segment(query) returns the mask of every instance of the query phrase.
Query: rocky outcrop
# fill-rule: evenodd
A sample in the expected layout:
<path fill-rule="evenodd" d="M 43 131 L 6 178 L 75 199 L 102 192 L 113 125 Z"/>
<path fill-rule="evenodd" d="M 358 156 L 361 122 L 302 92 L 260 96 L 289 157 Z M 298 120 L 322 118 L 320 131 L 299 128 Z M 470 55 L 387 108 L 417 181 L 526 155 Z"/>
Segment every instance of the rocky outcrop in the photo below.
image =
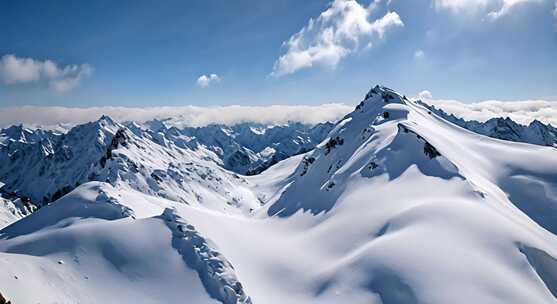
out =
<path fill-rule="evenodd" d="M 234 268 L 231 264 L 215 247 L 210 241 L 205 238 L 197 231 L 193 225 L 187 223 L 184 219 L 180 217 L 171 209 L 166 209 L 161 216 L 173 234 L 173 246 L 182 256 L 187 265 L 196 270 L 206 290 L 210 296 L 218 300 L 224 304 L 253 304 L 250 298 L 246 293 L 243 286 L 237 277 Z"/>

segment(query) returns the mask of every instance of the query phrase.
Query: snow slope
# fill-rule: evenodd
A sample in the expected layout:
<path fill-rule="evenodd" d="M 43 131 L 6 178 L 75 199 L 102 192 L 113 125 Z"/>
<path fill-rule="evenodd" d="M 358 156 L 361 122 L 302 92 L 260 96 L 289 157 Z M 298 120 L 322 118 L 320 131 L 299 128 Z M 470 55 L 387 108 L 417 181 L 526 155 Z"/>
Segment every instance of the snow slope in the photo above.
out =
<path fill-rule="evenodd" d="M 498 140 L 468 131 L 389 89 L 377 86 L 370 91 L 354 111 L 342 119 L 315 150 L 283 161 L 258 175 L 243 178 L 243 191 L 249 192 L 245 204 L 265 203 L 251 212 L 231 212 L 198 204 L 188 204 L 123 183 L 87 182 L 52 204 L 0 231 L 0 262 L 7 271 L 0 273 L 0 293 L 17 303 L 33 301 L 56 302 L 127 302 L 254 303 L 557 303 L 557 154 L 555 148 Z M 121 286 L 118 299 L 113 299 L 114 286 Z M 28 293 L 28 285 L 37 286 L 37 293 Z"/>
<path fill-rule="evenodd" d="M 136 191 L 117 189 L 106 183 L 90 182 L 79 187 L 56 202 L 2 230 L 0 234 L 0 264 L 4 271 L 0 275 L 2 291 L 17 303 L 67 303 L 96 303 L 100 302 L 117 303 L 122 301 L 144 303 L 220 303 L 251 303 L 249 297 L 244 293 L 231 265 L 210 243 L 198 234 L 194 227 L 186 223 L 166 207 L 183 204 L 145 195 Z M 34 293 L 26 292 L 27 286 L 33 286 Z M 132 203 L 128 206 L 120 204 L 121 200 Z M 162 209 L 166 211 L 160 216 L 155 216 Z M 143 200 L 133 202 L 143 195 Z"/>
<path fill-rule="evenodd" d="M 176 303 L 183 301 L 194 303 L 218 303 L 205 292 L 196 272 L 183 263 L 182 257 L 173 247 L 173 237 L 164 220 L 157 218 L 134 219 L 127 217 L 120 207 L 101 200 L 95 201 L 94 190 L 78 188 L 69 196 L 33 215 L 34 219 L 28 217 L 4 230 L 2 235 L 11 239 L 0 242 L 0 259 L 2 294 L 15 303 L 118 303 L 122 301 L 140 303 Z M 33 291 L 29 292 L 30 285 Z"/>
<path fill-rule="evenodd" d="M 269 201 L 259 212 L 257 221 L 240 221 L 224 217 L 208 220 L 205 215 L 188 213 L 196 227 L 215 241 L 235 266 L 254 302 L 280 303 L 280 294 L 288 294 L 289 303 L 544 303 L 555 303 L 555 275 L 557 240 L 554 233 L 556 197 L 557 156 L 554 149 L 499 141 L 469 132 L 447 122 L 386 88 L 375 88 L 358 109 L 339 123 L 329 136 L 337 144 L 325 144 L 305 158 L 314 160 L 300 163 L 296 170 L 297 177 L 280 194 Z M 531 191 L 523 185 L 508 186 L 514 182 L 532 184 L 542 191 Z"/>

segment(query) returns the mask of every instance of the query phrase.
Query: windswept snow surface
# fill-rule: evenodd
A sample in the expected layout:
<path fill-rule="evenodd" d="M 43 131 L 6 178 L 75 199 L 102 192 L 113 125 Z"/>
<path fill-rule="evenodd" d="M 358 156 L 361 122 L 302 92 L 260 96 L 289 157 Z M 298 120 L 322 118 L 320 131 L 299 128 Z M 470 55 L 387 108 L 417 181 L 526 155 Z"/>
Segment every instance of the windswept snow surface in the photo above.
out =
<path fill-rule="evenodd" d="M 211 205 L 191 204 L 123 183 L 88 182 L 51 204 L 0 231 L 0 274 L 0 292 L 15 303 L 95 302 L 179 303 L 318 303 L 557 303 L 557 149 L 494 139 L 461 128 L 387 88 L 376 86 L 354 111 L 342 119 L 315 150 L 283 161 L 258 175 L 242 178 L 242 189 L 247 193 L 242 206 L 253 206 L 251 212 L 231 212 L 218 208 L 218 199 Z"/>

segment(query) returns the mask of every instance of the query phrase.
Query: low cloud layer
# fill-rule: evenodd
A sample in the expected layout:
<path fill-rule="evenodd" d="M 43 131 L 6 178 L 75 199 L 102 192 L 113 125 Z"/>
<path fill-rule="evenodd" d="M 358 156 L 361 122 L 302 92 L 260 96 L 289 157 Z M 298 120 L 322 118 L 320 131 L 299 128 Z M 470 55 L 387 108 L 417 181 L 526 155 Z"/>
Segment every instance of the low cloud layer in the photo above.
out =
<path fill-rule="evenodd" d="M 375 1 L 367 7 L 360 5 L 356 0 L 334 0 L 328 9 L 323 12 L 315 19 L 310 19 L 307 25 L 297 33 L 293 35 L 283 44 L 287 49 L 285 54 L 279 57 L 275 63 L 271 75 L 277 77 L 294 73 L 299 70 L 319 66 L 333 68 L 346 56 L 363 48 L 369 48 L 378 39 L 382 39 L 387 31 L 395 27 L 401 27 L 405 25 L 396 12 L 389 12 L 381 18 L 374 20 L 370 20 L 375 7 Z"/>
<path fill-rule="evenodd" d="M 549 123 L 553 126 L 557 126 L 557 101 L 536 100 L 514 101 L 500 101 L 492 100 L 473 103 L 464 103 L 454 100 L 439 100 L 423 98 L 427 94 L 423 94 L 422 98 L 425 102 L 443 110 L 456 116 L 468 120 L 486 121 L 494 117 L 508 117 L 520 124 L 527 125 L 535 119 L 545 123 Z M 431 93 L 428 92 L 430 98 Z"/>
<path fill-rule="evenodd" d="M 78 86 L 83 79 L 89 77 L 93 72 L 93 67 L 88 64 L 60 66 L 56 63 L 50 60 L 41 61 L 30 58 L 21 58 L 11 55 L 5 55 L 0 58 L 0 79 L 4 85 L 14 85 L 24 83 L 38 82 L 42 81 L 47 82 L 51 89 L 60 92 L 66 92 Z"/>
<path fill-rule="evenodd" d="M 127 121 L 143 122 L 155 119 L 168 119 L 170 124 L 179 127 L 196 126 L 204 126 L 215 123 L 231 125 L 246 122 L 251 122 L 267 124 L 282 124 L 290 121 L 312 124 L 328 121 L 335 122 L 348 113 L 354 110 L 354 106 L 343 104 L 325 104 L 316 106 L 298 105 L 242 106 L 224 106 L 206 107 L 194 106 L 172 107 L 92 107 L 86 108 L 25 106 L 0 108 L 0 128 L 18 124 L 22 124 L 30 128 L 41 127 L 52 129 L 64 129 L 79 124 L 97 120 L 103 115 L 107 115 L 120 122 Z M 474 103 L 465 103 L 455 100 L 447 100 L 435 99 L 431 92 L 426 90 L 419 93 L 418 98 L 429 104 L 467 120 L 485 121 L 494 117 L 509 117 L 518 123 L 526 125 L 536 119 L 557 126 L 557 101 L 537 100 L 513 101 L 503 101 L 491 100 Z"/>
<path fill-rule="evenodd" d="M 204 126 L 212 123 L 231 124 L 246 122 L 253 122 L 267 124 L 279 124 L 291 121 L 313 124 L 328 121 L 335 121 L 341 118 L 346 114 L 353 110 L 353 106 L 341 104 L 326 104 L 317 106 L 307 106 L 303 105 L 293 106 L 284 105 L 264 106 L 230 106 L 208 107 L 189 106 L 179 107 L 147 107 L 141 108 L 119 107 L 97 107 L 83 108 L 26 106 L 18 107 L 0 108 L 0 128 L 21 123 L 29 127 L 40 127 L 55 128 L 60 124 L 66 127 L 95 120 L 104 114 L 109 116 L 118 121 L 132 121 L 143 122 L 154 119 L 162 119 L 171 118 L 172 125 L 180 127 L 191 126 Z"/>

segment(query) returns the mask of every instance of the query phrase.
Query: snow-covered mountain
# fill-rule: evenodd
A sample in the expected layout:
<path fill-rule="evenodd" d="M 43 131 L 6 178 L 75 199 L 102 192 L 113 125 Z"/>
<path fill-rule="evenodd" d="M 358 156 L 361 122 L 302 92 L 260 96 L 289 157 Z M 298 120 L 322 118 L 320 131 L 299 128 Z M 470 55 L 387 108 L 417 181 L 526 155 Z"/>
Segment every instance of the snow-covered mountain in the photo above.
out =
<path fill-rule="evenodd" d="M 245 197 L 252 194 L 243 190 L 244 178 L 222 168 L 215 162 L 218 158 L 210 151 L 201 147 L 195 150 L 180 148 L 164 137 L 151 136 L 151 132 L 139 130 L 131 130 L 105 116 L 95 122 L 77 126 L 67 133 L 33 142 L 21 141 L 12 141 L 1 147 L 0 160 L 4 165 L 0 168 L 0 178 L 5 184 L 1 191 L 23 198 L 27 198 L 39 205 L 45 205 L 56 200 L 80 185 L 90 181 L 100 181 L 135 189 L 144 193 L 190 204 L 201 204 L 218 208 L 238 208 L 247 211 L 259 205 L 244 205 Z M 223 207 L 222 200 L 227 203 Z"/>
<path fill-rule="evenodd" d="M 7 184 L 1 189 L 7 193 L 30 200 L 39 206 L 52 202 L 84 182 L 93 181 L 107 181 L 113 184 L 122 181 L 145 192 L 173 199 L 195 201 L 200 197 L 189 185 L 192 179 L 200 181 L 206 178 L 216 178 L 216 182 L 199 182 L 210 188 L 220 187 L 209 192 L 234 193 L 226 187 L 222 188 L 221 182 L 228 179 L 219 177 L 220 168 L 215 164 L 242 174 L 254 174 L 264 170 L 273 164 L 290 156 L 310 150 L 325 137 L 332 127 L 332 122 L 310 126 L 299 123 L 277 126 L 267 126 L 246 123 L 233 126 L 215 125 L 199 128 L 183 128 L 168 127 L 161 121 L 151 121 L 142 126 L 132 122 L 120 124 L 105 116 L 95 122 L 77 126 L 63 134 L 40 130 L 30 130 L 17 125 L 0 131 L 0 161 L 5 165 L 0 168 L 0 180 Z M 231 204 L 235 204 L 240 197 L 229 197 Z M 238 175 L 226 173 L 236 181 L 241 179 Z M 185 188 L 191 195 L 181 195 Z M 119 153 L 111 153 L 118 148 Z"/>
<path fill-rule="evenodd" d="M 313 126 L 295 122 L 283 125 L 265 125 L 253 123 L 243 123 L 230 126 L 214 124 L 203 127 L 186 127 L 181 129 L 171 126 L 160 120 L 153 120 L 143 124 L 146 130 L 156 134 L 160 134 L 178 146 L 195 150 L 202 146 L 215 153 L 222 162 L 223 167 L 237 173 L 251 175 L 259 173 L 276 163 L 291 156 L 311 150 L 326 137 L 326 136 L 335 124 L 329 122 L 321 123 Z"/>
<path fill-rule="evenodd" d="M 65 170 L 75 176 L 101 176 L 82 184 L 61 198 L 0 231 L 0 293 L 15 303 L 96 302 L 185 303 L 557 303 L 557 150 L 551 147 L 498 140 L 468 131 L 421 105 L 385 87 L 375 86 L 353 112 L 337 123 L 315 150 L 285 159 L 259 174 L 243 177 L 217 166 L 220 157 L 204 143 L 185 150 L 188 135 L 177 133 L 176 138 L 135 125 L 122 126 L 106 118 L 61 136 L 53 146 L 67 148 L 72 141 L 87 140 L 87 149 L 69 151 L 101 157 L 89 166 L 63 167 L 64 161 L 49 163 L 47 172 Z M 21 162 L 46 149 L 36 148 L 22 151 L 11 163 Z M 31 187 L 11 181 L 32 194 Z M 242 197 L 230 207 L 230 197 Z M 160 179 L 147 180 L 154 172 Z M 14 180 L 24 174 L 13 171 Z M 184 178 L 186 182 L 178 182 L 173 176 Z M 74 156 L 86 160 L 92 156 Z"/>
<path fill-rule="evenodd" d="M 481 122 L 473 120 L 468 121 L 445 112 L 441 109 L 436 108 L 432 105 L 425 105 L 433 112 L 447 120 L 457 125 L 477 133 L 491 137 L 505 140 L 557 147 L 557 129 L 549 124 L 545 124 L 537 120 L 532 121 L 529 125 L 525 126 L 514 122 L 511 118 L 495 117 L 490 119 L 485 122 Z"/>

